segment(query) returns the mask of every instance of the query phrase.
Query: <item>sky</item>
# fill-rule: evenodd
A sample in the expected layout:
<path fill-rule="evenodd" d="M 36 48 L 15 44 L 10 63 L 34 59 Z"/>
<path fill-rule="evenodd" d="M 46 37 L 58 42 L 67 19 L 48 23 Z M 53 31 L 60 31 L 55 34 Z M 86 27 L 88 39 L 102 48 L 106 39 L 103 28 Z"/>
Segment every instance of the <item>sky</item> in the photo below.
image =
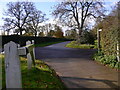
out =
<path fill-rule="evenodd" d="M 49 22 L 48 20 L 47 23 L 53 23 L 53 21 L 54 17 L 51 15 L 52 9 L 52 7 L 58 3 L 58 1 L 61 1 L 59 0 L 0 0 L 0 26 L 3 25 L 4 21 L 3 23 L 2 17 L 5 16 L 3 14 L 6 9 L 7 9 L 6 4 L 9 2 L 24 1 L 29 1 L 34 2 L 37 9 L 43 11 L 41 12 L 45 13 L 47 18 L 49 18 Z M 120 0 L 104 0 L 105 2 L 105 7 L 109 10 L 111 10 L 111 6 L 114 6 L 116 2 L 120 1 Z"/>
<path fill-rule="evenodd" d="M 52 7 L 58 3 L 59 2 L 50 1 L 52 2 L 49 1 L 48 3 L 47 0 L 44 0 L 44 2 L 37 0 L 39 2 L 32 1 L 34 0 L 28 0 L 34 2 L 35 5 L 37 9 L 42 11 L 42 12 L 46 14 L 46 18 L 49 18 L 49 20 L 52 20 L 53 18 L 51 14 L 52 10 Z M 4 17 L 3 13 L 5 13 L 3 12 L 7 9 L 6 5 L 8 2 L 7 0 L 2 1 L 0 0 L 0 25 L 4 24 L 3 23 L 2 17 Z M 9 0 L 9 2 L 12 1 L 14 1 L 14 2 L 18 0 Z"/>

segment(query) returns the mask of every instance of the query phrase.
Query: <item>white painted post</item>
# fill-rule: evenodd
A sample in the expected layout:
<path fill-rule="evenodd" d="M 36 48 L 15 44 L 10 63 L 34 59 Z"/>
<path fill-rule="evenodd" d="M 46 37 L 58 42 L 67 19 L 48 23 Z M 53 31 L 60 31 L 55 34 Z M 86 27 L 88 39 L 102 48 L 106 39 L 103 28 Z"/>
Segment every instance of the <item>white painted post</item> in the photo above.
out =
<path fill-rule="evenodd" d="M 120 49 L 119 45 L 119 42 L 117 40 L 117 59 L 119 63 L 120 61 L 120 54 L 119 47 Z"/>
<path fill-rule="evenodd" d="M 27 55 L 28 63 L 27 61 L 28 65 L 28 69 L 29 71 L 32 67 L 32 58 L 29 52 Z"/>
<path fill-rule="evenodd" d="M 35 61 L 35 48 L 33 47 L 33 51 L 34 59 Z M 34 40 L 33 39 L 32 42 L 33 46 L 35 44 Z"/>
<path fill-rule="evenodd" d="M 26 43 L 26 45 L 30 45 L 32 43 L 28 40 Z"/>
<path fill-rule="evenodd" d="M 97 38 L 98 42 L 97 46 L 98 50 L 98 54 L 100 51 L 100 31 L 101 33 L 102 29 L 97 29 Z"/>
<path fill-rule="evenodd" d="M 31 69 L 32 67 L 32 57 L 30 53 L 30 51 L 27 55 L 27 59 L 28 59 L 27 63 L 28 65 L 28 69 Z M 31 43 L 32 42 L 28 41 L 27 40 L 26 45 L 30 45 Z"/>
<path fill-rule="evenodd" d="M 20 46 L 20 44 L 17 44 L 18 49 Z"/>
<path fill-rule="evenodd" d="M 22 88 L 21 79 L 21 73 L 20 62 L 18 53 L 17 44 L 15 44 L 15 43 L 11 41 L 11 42 L 8 43 L 4 45 L 5 53 L 5 64 L 6 78 L 6 88 Z"/>
<path fill-rule="evenodd" d="M 34 44 L 34 40 L 32 40 L 32 44 Z"/>

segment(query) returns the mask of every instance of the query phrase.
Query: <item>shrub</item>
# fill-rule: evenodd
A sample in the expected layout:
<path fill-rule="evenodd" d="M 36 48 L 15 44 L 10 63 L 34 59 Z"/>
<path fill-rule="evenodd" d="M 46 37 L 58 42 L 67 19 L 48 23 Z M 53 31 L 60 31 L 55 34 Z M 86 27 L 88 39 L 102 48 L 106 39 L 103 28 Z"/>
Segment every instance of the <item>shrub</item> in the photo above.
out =
<path fill-rule="evenodd" d="M 82 37 L 80 39 L 80 43 L 83 44 L 94 44 L 94 40 L 95 40 L 94 36 L 93 36 L 91 32 L 90 34 L 90 32 L 85 30 L 84 32 L 83 30 Z"/>
<path fill-rule="evenodd" d="M 94 48 L 98 48 L 97 47 L 98 40 L 95 40 L 94 43 L 95 47 L 94 45 Z"/>
<path fill-rule="evenodd" d="M 100 62 L 105 65 L 107 65 L 113 68 L 120 69 L 120 62 L 117 61 L 117 57 L 113 55 L 105 55 L 101 52 L 94 54 L 93 59 Z"/>

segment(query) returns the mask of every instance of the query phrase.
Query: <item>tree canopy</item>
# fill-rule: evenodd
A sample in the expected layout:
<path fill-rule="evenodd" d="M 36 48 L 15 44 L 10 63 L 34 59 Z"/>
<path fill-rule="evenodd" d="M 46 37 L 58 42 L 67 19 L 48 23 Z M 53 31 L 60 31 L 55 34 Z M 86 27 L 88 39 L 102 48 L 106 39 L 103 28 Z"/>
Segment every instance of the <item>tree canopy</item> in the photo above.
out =
<path fill-rule="evenodd" d="M 104 15 L 105 10 L 103 6 L 103 3 L 101 1 L 95 0 L 96 1 L 92 0 L 74 0 L 76 1 L 70 0 L 64 0 L 64 1 L 55 6 L 55 9 L 52 13 L 52 15 L 56 17 L 57 18 L 58 18 L 63 22 L 70 27 L 74 27 L 74 28 L 78 29 L 79 33 L 79 36 L 83 35 L 82 34 L 82 30 L 83 32 L 84 25 L 87 20 L 92 17 L 98 18 L 99 17 L 103 17 Z"/>
<path fill-rule="evenodd" d="M 4 24 L 3 29 L 8 30 L 9 30 L 13 29 L 16 33 L 20 33 L 20 35 L 22 35 L 22 31 L 24 31 L 28 32 L 28 30 L 33 30 L 36 36 L 36 31 L 38 27 L 38 24 L 44 21 L 44 18 L 45 14 L 41 14 L 43 13 L 39 10 L 37 10 L 34 4 L 35 3 L 29 2 L 10 2 L 7 4 L 8 8 L 7 11 L 5 13 L 5 17 L 3 17 L 4 21 Z"/>

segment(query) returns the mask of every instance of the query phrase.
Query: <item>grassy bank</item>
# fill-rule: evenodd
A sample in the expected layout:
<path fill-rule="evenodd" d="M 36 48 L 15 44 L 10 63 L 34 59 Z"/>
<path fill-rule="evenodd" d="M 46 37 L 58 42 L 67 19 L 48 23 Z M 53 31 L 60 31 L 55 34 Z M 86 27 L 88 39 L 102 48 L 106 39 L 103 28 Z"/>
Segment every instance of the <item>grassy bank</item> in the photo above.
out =
<path fill-rule="evenodd" d="M 73 48 L 78 48 L 85 49 L 89 49 L 94 48 L 94 45 L 81 44 L 77 44 L 77 42 L 76 41 L 72 41 L 66 45 L 66 47 Z"/>
<path fill-rule="evenodd" d="M 22 87 L 25 88 L 43 88 L 48 89 L 46 88 L 51 88 L 59 90 L 65 90 L 65 86 L 64 85 L 58 77 L 53 69 L 52 69 L 42 61 L 41 60 L 37 60 L 35 61 L 36 65 L 35 67 L 33 66 L 31 70 L 28 70 L 27 67 L 27 59 L 22 57 L 20 57 L 21 64 L 22 80 Z M 0 55 L 0 60 L 2 60 L 2 87 L 4 88 L 6 87 L 5 82 L 5 77 L 4 62 L 4 55 Z"/>

